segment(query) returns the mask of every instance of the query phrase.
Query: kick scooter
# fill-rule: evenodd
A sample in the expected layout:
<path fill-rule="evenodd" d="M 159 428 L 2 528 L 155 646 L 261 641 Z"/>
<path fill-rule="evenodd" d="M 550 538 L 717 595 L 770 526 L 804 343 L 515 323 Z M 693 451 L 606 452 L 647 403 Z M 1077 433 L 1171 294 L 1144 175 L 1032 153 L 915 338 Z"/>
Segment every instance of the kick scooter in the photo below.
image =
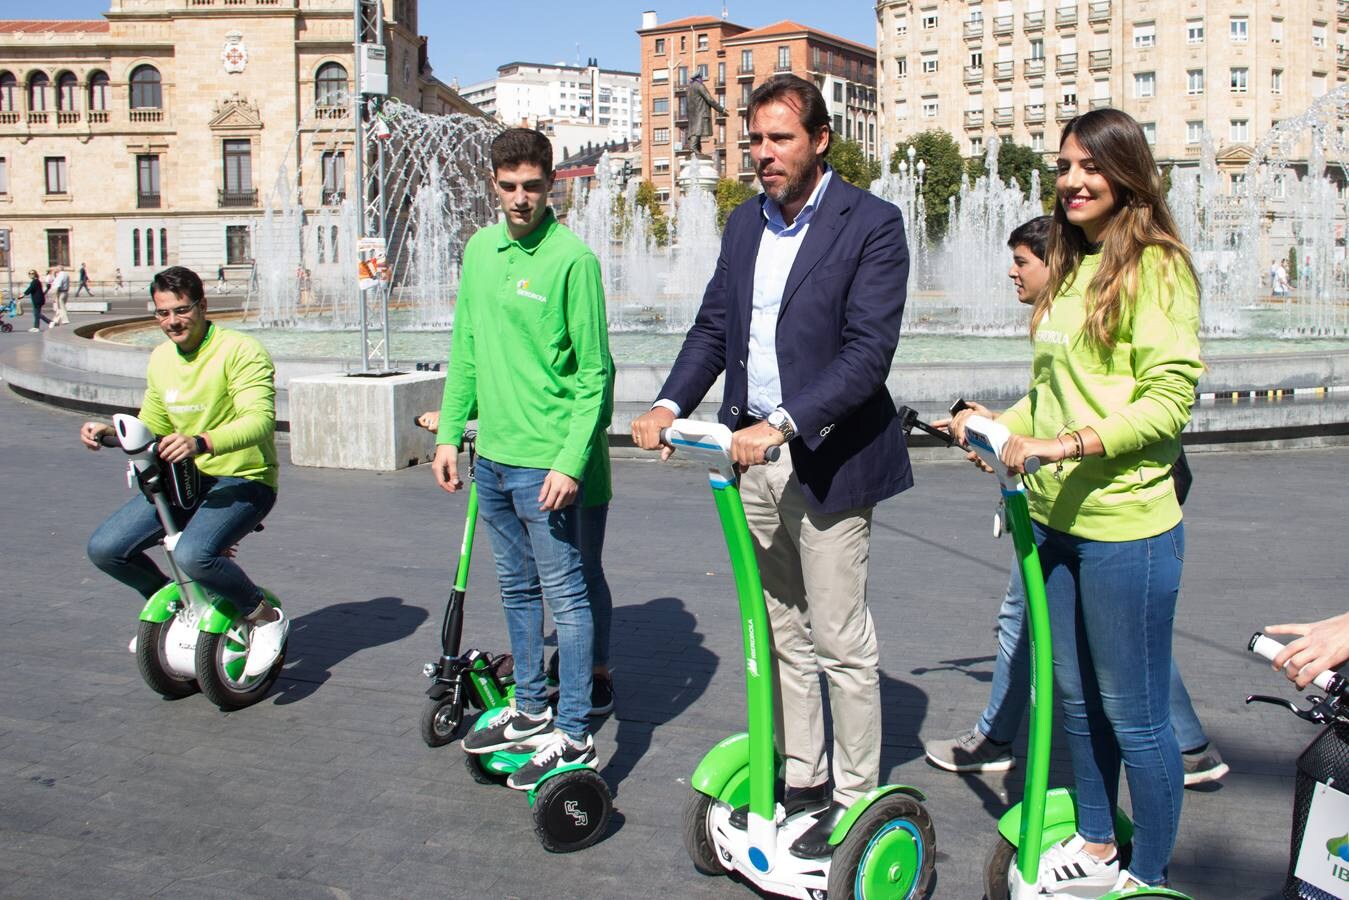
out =
<path fill-rule="evenodd" d="M 141 612 L 139 630 L 134 645 L 139 671 L 149 687 L 170 700 L 194 694 L 198 689 L 222 711 L 237 710 L 257 702 L 268 693 L 285 663 L 285 645 L 269 670 L 251 677 L 244 673 L 252 627 L 231 602 L 185 576 L 173 554 L 182 531 L 177 522 L 200 502 L 200 475 L 191 459 L 172 465 L 158 458 L 157 438 L 137 417 L 118 413 L 113 418 L 114 435 L 103 435 L 101 445 L 122 448 L 128 455 L 128 482 L 153 504 L 166 534 L 161 542 L 174 579 L 148 599 Z M 266 590 L 267 601 L 279 609 L 280 601 Z"/>
<path fill-rule="evenodd" d="M 476 452 L 476 430 L 464 432 L 463 443 L 468 455 L 469 488 L 465 526 L 454 584 L 445 612 L 441 633 L 442 653 L 438 661 L 426 664 L 422 673 L 433 681 L 426 693 L 430 701 L 421 717 L 421 736 L 429 747 L 443 746 L 455 739 L 462 721 L 465 705 L 481 710 L 492 709 L 508 704 L 513 694 L 513 658 L 508 654 L 494 656 L 475 649 L 460 654 L 464 604 L 478 509 L 478 501 L 475 478 Z"/>
<path fill-rule="evenodd" d="M 773 686 L 769 629 L 759 572 L 739 492 L 739 478 L 730 456 L 731 432 L 725 425 L 679 419 L 661 433 L 662 442 L 708 464 L 708 477 L 728 549 L 736 583 L 744 644 L 748 731 L 725 738 L 705 755 L 690 779 L 694 792 L 684 812 L 683 841 L 696 870 L 710 876 L 735 871 L 763 890 L 806 900 L 869 900 L 923 897 L 934 870 L 935 830 L 919 790 L 905 785 L 881 785 L 856 800 L 829 838 L 834 854 L 820 859 L 799 859 L 788 852 L 791 843 L 814 823 L 818 810 L 780 818 L 774 790 L 781 763 L 774 750 Z M 733 810 L 748 805 L 747 828 L 737 828 L 729 822 Z M 779 447 L 767 453 L 767 462 L 778 458 Z"/>
<path fill-rule="evenodd" d="M 1306 709 L 1281 698 L 1261 695 L 1247 696 L 1246 702 L 1266 702 L 1285 708 L 1303 720 L 1326 727 L 1298 758 L 1288 871 L 1281 896 L 1290 900 L 1333 898 L 1349 898 L 1349 679 L 1327 669 L 1312 682 L 1327 694 L 1308 696 Z M 1271 661 L 1283 648 L 1283 643 L 1257 632 L 1247 646 L 1253 652 Z"/>

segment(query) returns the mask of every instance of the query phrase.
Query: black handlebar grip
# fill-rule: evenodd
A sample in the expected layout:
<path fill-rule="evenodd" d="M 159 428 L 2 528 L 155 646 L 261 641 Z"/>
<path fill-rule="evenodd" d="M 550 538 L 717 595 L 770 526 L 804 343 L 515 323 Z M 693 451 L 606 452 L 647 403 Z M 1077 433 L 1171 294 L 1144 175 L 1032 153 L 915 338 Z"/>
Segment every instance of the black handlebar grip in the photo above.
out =
<path fill-rule="evenodd" d="M 116 448 L 120 447 L 120 443 L 117 437 L 113 434 L 104 433 L 100 435 L 98 442 L 101 446 L 111 448 Z"/>
<path fill-rule="evenodd" d="M 781 455 L 781 446 L 771 446 L 765 450 L 764 456 L 765 462 L 777 462 Z"/>

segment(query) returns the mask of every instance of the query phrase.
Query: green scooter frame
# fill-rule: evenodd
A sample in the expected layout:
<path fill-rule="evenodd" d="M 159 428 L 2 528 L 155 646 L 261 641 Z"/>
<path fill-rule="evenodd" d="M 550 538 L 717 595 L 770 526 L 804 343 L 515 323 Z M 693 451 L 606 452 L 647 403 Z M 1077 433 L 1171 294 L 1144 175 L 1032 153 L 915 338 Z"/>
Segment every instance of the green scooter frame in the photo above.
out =
<path fill-rule="evenodd" d="M 1053 709 L 1052 639 L 1042 571 L 1037 552 L 1023 483 L 1000 462 L 1001 449 L 1010 435 L 1004 425 L 976 415 L 966 422 L 966 439 L 970 446 L 997 475 L 1001 490 L 1001 530 L 1011 532 L 1025 589 L 1032 664 L 1030 697 L 1032 709 L 1023 800 L 1002 816 L 998 826 L 1000 836 L 985 865 L 985 889 L 988 900 L 1041 898 L 1038 877 L 1041 854 L 1076 831 L 1075 793 L 1065 788 L 1048 789 Z M 1184 894 L 1165 888 L 1147 887 L 1103 894 L 1101 900 L 1146 897 L 1188 898 Z M 1117 843 L 1123 847 L 1132 837 L 1132 823 L 1122 811 L 1115 810 L 1115 830 Z M 1038 460 L 1027 460 L 1027 471 L 1038 469 Z M 921 426 L 930 433 L 937 433 L 927 426 Z"/>
<path fill-rule="evenodd" d="M 815 821 L 815 814 L 799 813 L 779 822 L 774 788 L 781 767 L 774 748 L 773 685 L 770 635 L 760 576 L 738 486 L 738 476 L 730 458 L 731 431 L 723 425 L 679 419 L 661 434 L 662 442 L 708 464 L 708 476 L 734 573 L 745 654 L 748 731 L 730 736 L 713 747 L 698 765 L 690 781 L 694 791 L 684 813 L 684 843 L 697 871 L 711 876 L 735 871 L 763 890 L 807 900 L 854 898 L 911 898 L 925 895 L 935 862 L 935 831 L 919 790 L 905 785 L 883 785 L 856 800 L 828 840 L 834 851 L 831 857 L 806 860 L 790 855 L 787 847 Z M 732 810 L 749 805 L 746 829 L 730 825 Z"/>

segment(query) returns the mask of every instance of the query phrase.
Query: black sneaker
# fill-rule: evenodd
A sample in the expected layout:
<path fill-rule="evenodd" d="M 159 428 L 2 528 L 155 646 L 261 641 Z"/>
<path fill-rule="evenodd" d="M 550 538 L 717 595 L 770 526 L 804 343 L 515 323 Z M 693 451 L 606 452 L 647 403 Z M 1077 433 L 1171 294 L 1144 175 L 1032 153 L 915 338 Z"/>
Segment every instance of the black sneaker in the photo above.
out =
<path fill-rule="evenodd" d="M 546 709 L 535 717 L 512 707 L 507 707 L 495 716 L 486 727 L 470 731 L 460 742 L 465 752 L 473 754 L 484 754 L 504 750 L 519 744 L 549 729 L 552 724 L 552 710 Z"/>
<path fill-rule="evenodd" d="M 581 765 L 596 769 L 597 757 L 592 738 L 587 734 L 584 743 L 578 743 L 560 731 L 555 730 L 550 733 L 534 739 L 533 744 L 537 749 L 531 760 L 507 778 L 507 786 L 519 790 L 531 790 L 547 774 L 563 766 Z"/>
<path fill-rule="evenodd" d="M 614 698 L 612 676 L 598 673 L 594 673 L 592 677 L 591 707 L 589 716 L 600 716 L 612 712 L 614 708 Z"/>
<path fill-rule="evenodd" d="M 1216 782 L 1226 775 L 1230 770 L 1216 747 L 1211 742 L 1198 749 L 1182 753 L 1184 785 L 1188 787 L 1209 782 Z"/>

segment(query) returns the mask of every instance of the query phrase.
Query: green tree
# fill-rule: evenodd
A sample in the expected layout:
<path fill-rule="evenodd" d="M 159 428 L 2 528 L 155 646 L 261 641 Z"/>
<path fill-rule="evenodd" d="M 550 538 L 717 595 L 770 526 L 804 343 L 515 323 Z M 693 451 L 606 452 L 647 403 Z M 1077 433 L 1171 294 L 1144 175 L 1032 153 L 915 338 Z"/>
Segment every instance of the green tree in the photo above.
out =
<path fill-rule="evenodd" d="M 881 175 L 881 164 L 879 160 L 868 160 L 860 143 L 834 135 L 827 157 L 829 163 L 839 175 L 852 184 L 865 190 Z"/>
<path fill-rule="evenodd" d="M 909 146 L 915 148 L 915 162 L 922 161 L 926 166 L 922 193 L 927 208 L 926 227 L 929 238 L 936 242 L 944 236 L 947 230 L 949 199 L 959 192 L 964 162 L 954 138 L 944 130 L 932 129 L 910 137 L 897 147 L 890 160 L 890 171 L 898 172 L 901 161 L 906 160 Z"/>
<path fill-rule="evenodd" d="M 668 216 L 662 208 L 657 196 L 655 186 L 649 181 L 643 180 L 639 186 L 635 201 L 637 206 L 646 210 L 651 217 L 651 234 L 656 244 L 663 247 L 668 245 L 670 241 L 670 225 Z"/>
<path fill-rule="evenodd" d="M 757 191 L 750 185 L 736 179 L 722 178 L 717 182 L 714 195 L 717 208 L 716 221 L 719 228 L 724 228 L 729 215 L 737 206 L 756 195 Z"/>
<path fill-rule="evenodd" d="M 1040 153 L 1030 148 L 1004 140 L 999 146 L 998 159 L 999 176 L 1004 180 L 1014 179 L 1024 194 L 1030 192 L 1033 172 L 1039 171 L 1040 176 L 1040 200 L 1046 211 L 1052 208 L 1055 191 L 1055 174 Z M 982 155 L 971 158 L 966 165 L 971 180 L 987 174 L 985 159 Z"/>

